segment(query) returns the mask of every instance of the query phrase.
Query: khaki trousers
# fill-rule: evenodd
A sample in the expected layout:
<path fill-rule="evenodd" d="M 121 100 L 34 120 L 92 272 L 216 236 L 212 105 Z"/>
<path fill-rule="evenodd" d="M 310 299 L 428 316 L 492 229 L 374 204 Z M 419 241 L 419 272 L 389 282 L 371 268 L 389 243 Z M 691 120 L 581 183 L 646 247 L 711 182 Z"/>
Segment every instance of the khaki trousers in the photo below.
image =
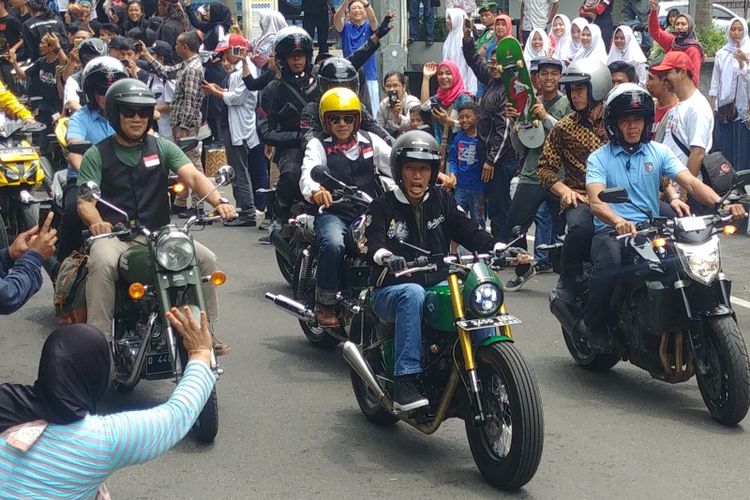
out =
<path fill-rule="evenodd" d="M 196 208 L 198 200 L 201 198 L 189 189 L 185 189 L 182 193 L 176 195 L 174 203 L 176 207 L 186 207 L 188 196 L 190 193 L 193 208 Z M 201 144 L 192 149 L 185 152 L 188 157 L 193 164 L 199 171 L 204 172 L 204 169 L 201 158 Z M 199 129 L 198 127 L 188 129 L 188 134 L 184 137 L 192 137 L 197 136 Z M 180 127 L 173 127 L 172 132 L 175 139 L 179 136 Z"/>
<path fill-rule="evenodd" d="M 145 243 L 145 236 L 138 236 L 135 241 L 122 241 L 116 238 L 107 238 L 98 240 L 93 243 L 89 256 L 86 289 L 87 313 L 87 323 L 101 330 L 110 341 L 112 340 L 112 322 L 114 313 L 116 281 L 118 280 L 118 265 L 121 254 L 130 247 L 139 244 Z M 216 255 L 209 249 L 200 243 L 194 240 L 196 258 L 202 277 L 218 270 Z M 214 321 L 218 320 L 218 300 L 216 287 L 210 283 L 203 283 L 202 288 L 208 320 Z"/>

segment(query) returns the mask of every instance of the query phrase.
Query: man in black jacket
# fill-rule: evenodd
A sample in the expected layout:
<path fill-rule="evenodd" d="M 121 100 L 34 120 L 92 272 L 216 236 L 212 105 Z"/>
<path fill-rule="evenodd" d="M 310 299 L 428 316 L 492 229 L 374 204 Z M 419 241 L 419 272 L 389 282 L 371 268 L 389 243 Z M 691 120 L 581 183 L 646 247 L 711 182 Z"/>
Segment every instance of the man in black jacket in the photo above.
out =
<path fill-rule="evenodd" d="M 464 57 L 479 81 L 487 86 L 481 101 L 477 127 L 485 159 L 481 176 L 485 184 L 485 193 L 488 203 L 488 215 L 491 221 L 491 231 L 494 236 L 501 239 L 508 239 L 510 232 L 507 222 L 510 205 L 510 183 L 518 167 L 510 135 L 511 124 L 505 114 L 506 98 L 502 76 L 494 54 L 487 63 L 483 57 L 477 54 L 472 36 L 471 28 L 465 28 L 462 49 Z"/>
<path fill-rule="evenodd" d="M 421 254 L 401 241 L 436 254 L 448 254 L 452 240 L 473 251 L 487 252 L 506 247 L 468 218 L 458 206 L 450 193 L 434 186 L 439 170 L 439 147 L 431 135 L 421 131 L 409 131 L 399 136 L 392 149 L 390 164 L 398 187 L 371 203 L 366 220 L 365 241 L 367 255 L 374 265 L 371 281 L 375 288 L 372 294 L 372 306 L 375 313 L 384 320 L 395 324 L 395 381 L 394 408 L 399 411 L 409 411 L 428 405 L 428 400 L 421 395 L 415 384 L 415 379 L 421 372 L 421 324 L 426 293 L 425 288 L 446 279 L 446 272 L 417 273 L 397 279 L 393 274 L 406 268 L 407 261 L 413 260 Z"/>

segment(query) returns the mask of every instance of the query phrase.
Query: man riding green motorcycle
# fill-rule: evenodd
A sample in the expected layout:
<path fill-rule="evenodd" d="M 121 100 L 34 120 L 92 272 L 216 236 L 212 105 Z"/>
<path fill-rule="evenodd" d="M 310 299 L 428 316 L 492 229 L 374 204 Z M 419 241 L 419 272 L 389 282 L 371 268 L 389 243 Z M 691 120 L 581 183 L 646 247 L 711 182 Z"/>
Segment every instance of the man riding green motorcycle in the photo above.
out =
<path fill-rule="evenodd" d="M 416 386 L 417 375 L 422 372 L 422 325 L 427 287 L 446 279 L 446 271 L 416 273 L 399 277 L 395 274 L 408 268 L 407 262 L 427 253 L 448 255 L 451 241 L 456 241 L 470 251 L 487 252 L 506 247 L 468 219 L 448 192 L 434 186 L 439 170 L 439 147 L 431 135 L 421 131 L 410 131 L 400 136 L 394 144 L 391 155 L 391 166 L 398 188 L 385 194 L 371 204 L 366 221 L 365 237 L 368 257 L 375 264 L 370 280 L 375 287 L 371 297 L 373 312 L 384 321 L 395 325 L 394 409 L 405 413 L 430 404 Z M 521 253 L 517 259 L 519 264 L 529 264 L 530 256 Z"/>
<path fill-rule="evenodd" d="M 171 142 L 148 134 L 156 101 L 150 89 L 143 83 L 134 79 L 122 79 L 113 84 L 107 92 L 105 99 L 105 115 L 115 130 L 115 134 L 88 150 L 82 160 L 77 182 L 80 187 L 91 180 L 100 186 L 103 199 L 127 213 L 128 219 L 104 204 L 98 206 L 95 200 L 78 199 L 78 213 L 93 236 L 111 233 L 114 225 L 123 224 L 130 228 L 141 227 L 153 230 L 169 224 L 169 200 L 167 196 L 168 173 L 173 172 L 189 187 L 201 196 L 209 195 L 206 200 L 224 221 L 238 217 L 235 208 L 217 192 L 210 193 L 215 187 L 191 162 L 183 152 Z M 144 236 L 140 235 L 130 239 L 101 238 L 93 242 L 89 256 L 86 296 L 89 323 L 97 327 L 111 339 L 115 302 L 115 284 L 118 274 L 118 262 L 121 254 L 132 246 L 144 243 Z M 215 253 L 195 241 L 195 255 L 202 275 L 208 275 L 218 269 Z M 218 302 L 215 286 L 203 284 L 208 320 L 215 321 L 218 317 Z M 225 354 L 230 348 L 214 337 L 214 348 L 217 355 Z"/>

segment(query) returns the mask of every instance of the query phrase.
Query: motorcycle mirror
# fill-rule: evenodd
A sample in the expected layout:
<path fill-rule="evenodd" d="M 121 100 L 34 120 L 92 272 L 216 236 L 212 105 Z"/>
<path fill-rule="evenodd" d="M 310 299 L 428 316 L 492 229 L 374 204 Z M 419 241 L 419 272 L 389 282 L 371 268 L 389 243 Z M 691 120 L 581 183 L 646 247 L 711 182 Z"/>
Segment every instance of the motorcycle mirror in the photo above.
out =
<path fill-rule="evenodd" d="M 324 183 L 324 182 L 328 181 L 330 175 L 330 171 L 327 166 L 319 165 L 312 169 L 310 174 L 312 179 L 316 182 L 320 184 Z"/>
<path fill-rule="evenodd" d="M 599 193 L 599 199 L 604 202 L 609 203 L 617 204 L 630 202 L 629 197 L 626 189 L 622 187 L 615 187 L 613 188 L 606 189 Z"/>
<path fill-rule="evenodd" d="M 78 197 L 86 201 L 91 201 L 97 199 L 101 196 L 101 190 L 99 186 L 93 181 L 88 181 L 84 184 L 80 185 L 77 189 Z"/>
<path fill-rule="evenodd" d="M 193 136 L 188 136 L 190 137 L 186 137 L 178 139 L 177 142 L 178 147 L 184 152 L 189 151 L 197 147 L 199 142 L 198 138 Z"/>
<path fill-rule="evenodd" d="M 70 152 L 76 154 L 83 155 L 92 145 L 92 143 L 88 141 L 79 141 L 81 142 L 68 143 L 66 149 Z"/>
<path fill-rule="evenodd" d="M 215 179 L 216 184 L 223 186 L 230 184 L 235 178 L 235 170 L 229 165 L 225 165 L 220 167 L 216 174 Z"/>
<path fill-rule="evenodd" d="M 750 169 L 745 170 L 736 171 L 733 181 L 733 185 L 735 189 L 741 188 L 749 184 L 750 184 Z"/>

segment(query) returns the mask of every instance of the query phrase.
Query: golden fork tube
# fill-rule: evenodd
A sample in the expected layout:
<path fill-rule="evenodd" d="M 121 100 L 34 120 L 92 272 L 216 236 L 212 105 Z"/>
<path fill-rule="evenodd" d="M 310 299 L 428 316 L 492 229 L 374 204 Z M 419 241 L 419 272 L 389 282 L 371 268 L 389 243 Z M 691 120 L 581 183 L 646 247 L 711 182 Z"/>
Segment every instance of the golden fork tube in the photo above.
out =
<path fill-rule="evenodd" d="M 510 325 L 505 325 L 499 328 L 502 331 L 504 335 L 510 339 L 513 339 L 512 335 Z M 506 314 L 507 312 L 504 302 L 501 306 L 500 310 L 501 314 Z"/>
<path fill-rule="evenodd" d="M 451 293 L 454 316 L 458 320 L 464 320 L 464 307 L 462 301 L 462 296 L 458 278 L 456 274 L 449 274 L 448 279 L 449 288 Z M 465 368 L 468 371 L 475 369 L 475 361 L 473 355 L 473 351 L 470 334 L 462 328 L 457 327 L 457 332 L 464 356 Z"/>

